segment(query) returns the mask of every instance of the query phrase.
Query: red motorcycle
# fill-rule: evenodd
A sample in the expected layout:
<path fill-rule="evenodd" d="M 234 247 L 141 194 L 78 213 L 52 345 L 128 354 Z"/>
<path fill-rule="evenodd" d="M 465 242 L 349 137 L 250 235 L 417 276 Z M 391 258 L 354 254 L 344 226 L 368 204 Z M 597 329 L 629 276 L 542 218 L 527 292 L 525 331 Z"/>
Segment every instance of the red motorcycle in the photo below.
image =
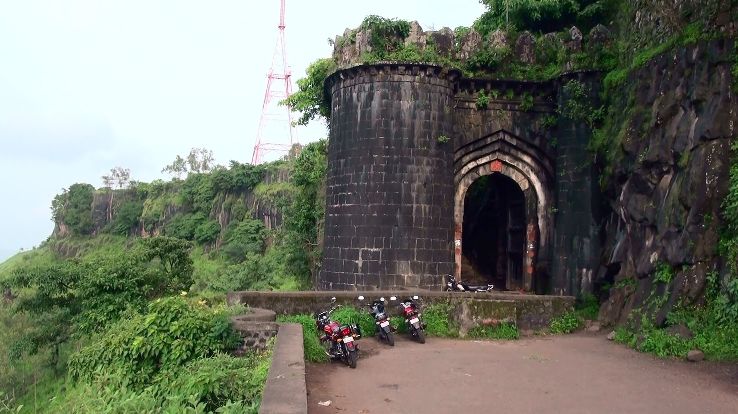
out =
<path fill-rule="evenodd" d="M 421 319 L 421 316 L 418 304 L 419 299 L 418 295 L 413 297 L 400 301 L 401 314 L 407 326 L 407 329 L 416 340 L 421 344 L 425 343 L 425 334 L 424 330 L 426 325 Z M 393 295 L 390 299 L 393 301 L 397 299 Z"/>
<path fill-rule="evenodd" d="M 356 368 L 358 355 L 358 348 L 355 340 L 361 338 L 361 333 L 359 328 L 356 324 L 341 325 L 337 322 L 330 319 L 330 314 L 342 305 L 335 305 L 329 310 L 316 313 L 315 317 L 317 329 L 322 333 L 321 341 L 328 343 L 328 349 L 327 354 L 330 358 L 341 360 L 352 368 Z M 336 297 L 331 299 L 331 303 L 335 303 Z"/>

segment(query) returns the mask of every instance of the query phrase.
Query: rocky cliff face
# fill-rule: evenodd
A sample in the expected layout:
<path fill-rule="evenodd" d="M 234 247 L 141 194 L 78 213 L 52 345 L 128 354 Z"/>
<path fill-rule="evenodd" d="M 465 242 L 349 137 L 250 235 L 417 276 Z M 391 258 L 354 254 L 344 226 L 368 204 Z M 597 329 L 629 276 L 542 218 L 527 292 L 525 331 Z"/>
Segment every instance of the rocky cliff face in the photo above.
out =
<path fill-rule="evenodd" d="M 736 97 L 731 90 L 731 61 L 733 41 L 718 40 L 676 49 L 659 56 L 640 69 L 630 73 L 625 87 L 615 92 L 613 113 L 621 114 L 610 131 L 616 151 L 608 193 L 612 212 L 605 225 L 605 252 L 598 280 L 602 286 L 613 286 L 599 316 L 606 323 L 623 323 L 633 309 L 647 307 L 658 325 L 664 323 L 667 314 L 676 303 L 690 304 L 701 301 L 709 272 L 720 272 L 722 259 L 717 252 L 721 223 L 721 204 L 727 194 L 732 142 L 735 137 L 738 112 Z M 667 299 L 654 303 L 651 299 L 654 294 Z"/>
<path fill-rule="evenodd" d="M 158 190 L 147 184 L 138 184 L 126 189 L 115 190 L 101 189 L 94 192 L 89 213 L 92 221 L 91 229 L 85 234 L 97 235 L 109 231 L 111 226 L 115 226 L 120 215 L 125 215 L 126 204 L 135 204 L 142 206 L 142 210 L 138 210 L 133 223 L 128 229 L 127 234 L 131 236 L 149 237 L 165 234 L 165 227 L 177 217 L 192 213 L 192 207 L 182 203 L 183 181 L 174 181 L 167 183 L 163 183 Z M 263 221 L 265 229 L 274 229 L 282 225 L 285 200 L 290 196 L 289 171 L 286 167 L 267 171 L 262 180 L 252 191 L 220 192 L 212 195 L 210 212 L 203 218 L 217 222 L 220 232 L 214 243 L 215 247 L 219 247 L 230 224 L 235 221 L 240 221 L 246 216 Z M 64 221 L 56 221 L 53 236 L 63 238 L 74 233 Z M 112 230 L 118 234 L 120 230 Z"/>
<path fill-rule="evenodd" d="M 736 16 L 736 2 L 732 0 L 628 0 L 624 9 L 624 14 L 631 21 L 621 26 L 622 32 L 620 37 L 627 38 L 634 50 L 640 49 L 662 43 L 679 34 L 684 30 L 687 21 L 691 21 L 701 30 L 708 30 L 725 37 L 730 37 L 735 35 L 738 22 Z"/>

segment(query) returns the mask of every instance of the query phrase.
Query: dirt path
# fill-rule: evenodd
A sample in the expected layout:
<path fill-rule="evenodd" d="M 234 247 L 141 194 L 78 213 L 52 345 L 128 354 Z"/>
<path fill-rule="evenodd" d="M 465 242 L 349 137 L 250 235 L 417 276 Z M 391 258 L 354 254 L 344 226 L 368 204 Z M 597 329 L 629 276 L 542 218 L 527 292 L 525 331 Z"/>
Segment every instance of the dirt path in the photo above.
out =
<path fill-rule="evenodd" d="M 360 339 L 362 353 L 355 371 L 341 364 L 307 364 L 308 403 L 309 412 L 317 414 L 334 413 L 422 413 L 426 414 L 443 413 L 650 413 L 738 413 L 738 364 L 694 363 L 660 360 L 608 341 L 604 336 L 580 335 L 533 338 L 507 342 L 450 340 L 431 338 L 423 345 L 412 342 L 406 338 L 398 338 L 393 349 L 373 338 Z M 319 406 L 318 401 L 333 401 L 329 407 Z"/>

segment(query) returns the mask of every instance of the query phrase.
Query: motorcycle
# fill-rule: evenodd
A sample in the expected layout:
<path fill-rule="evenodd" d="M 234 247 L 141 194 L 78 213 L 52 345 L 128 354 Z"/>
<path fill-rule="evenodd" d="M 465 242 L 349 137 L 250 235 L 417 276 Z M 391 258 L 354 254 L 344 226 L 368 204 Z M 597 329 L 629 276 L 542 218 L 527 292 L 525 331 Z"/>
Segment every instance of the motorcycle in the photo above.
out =
<path fill-rule="evenodd" d="M 352 368 L 356 368 L 358 356 L 358 347 L 355 340 L 361 338 L 361 333 L 359 327 L 353 324 L 346 325 L 342 325 L 330 318 L 330 314 L 342 305 L 334 305 L 329 310 L 316 313 L 315 318 L 316 324 L 318 331 L 322 333 L 321 342 L 327 342 L 329 345 L 326 354 L 332 359 L 338 359 L 342 361 Z M 336 299 L 335 297 L 331 299 L 331 304 L 335 303 Z"/>
<path fill-rule="evenodd" d="M 421 315 L 418 304 L 419 299 L 418 295 L 413 297 L 400 301 L 401 314 L 407 326 L 407 329 L 416 340 L 421 344 L 425 343 L 425 334 L 424 330 L 426 325 L 421 319 Z M 394 295 L 390 299 L 393 301 L 397 299 Z"/>
<path fill-rule="evenodd" d="M 494 290 L 494 284 L 480 285 L 469 285 L 462 282 L 457 282 L 454 276 L 449 274 L 447 277 L 447 281 L 445 290 L 448 291 L 476 292 L 490 292 Z"/>
<path fill-rule="evenodd" d="M 370 309 L 370 313 L 374 319 L 377 335 L 380 340 L 385 340 L 390 346 L 394 346 L 394 338 L 388 315 L 385 310 L 385 297 L 380 298 L 367 305 Z M 365 296 L 358 296 L 359 301 L 363 301 Z"/>

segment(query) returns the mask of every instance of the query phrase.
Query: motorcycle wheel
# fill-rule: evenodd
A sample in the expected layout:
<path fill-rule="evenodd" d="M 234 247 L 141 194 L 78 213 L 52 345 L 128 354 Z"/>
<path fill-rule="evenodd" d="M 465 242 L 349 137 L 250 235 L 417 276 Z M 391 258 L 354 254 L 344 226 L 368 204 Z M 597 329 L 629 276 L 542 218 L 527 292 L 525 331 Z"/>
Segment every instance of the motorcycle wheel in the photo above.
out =
<path fill-rule="evenodd" d="M 386 339 L 388 343 L 390 346 L 394 346 L 395 344 L 393 333 L 389 332 L 387 333 L 386 334 Z"/>
<path fill-rule="evenodd" d="M 357 357 L 357 353 L 354 349 L 354 351 L 349 351 L 348 354 L 348 360 L 347 362 L 350 367 L 350 368 L 355 369 L 357 365 L 357 361 L 358 355 Z"/>
<path fill-rule="evenodd" d="M 422 329 L 418 329 L 416 332 L 416 337 L 419 343 L 424 344 L 425 342 L 425 335 L 423 330 Z"/>

